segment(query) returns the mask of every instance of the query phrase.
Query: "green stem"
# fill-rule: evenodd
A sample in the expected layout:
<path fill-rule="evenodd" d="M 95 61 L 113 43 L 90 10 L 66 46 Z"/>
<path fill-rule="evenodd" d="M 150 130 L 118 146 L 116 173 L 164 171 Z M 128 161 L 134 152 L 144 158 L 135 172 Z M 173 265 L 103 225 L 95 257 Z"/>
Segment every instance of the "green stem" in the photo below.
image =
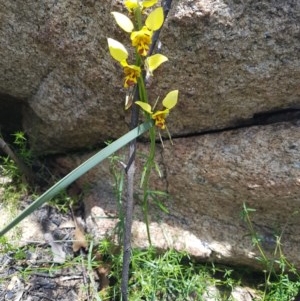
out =
<path fill-rule="evenodd" d="M 151 173 L 152 168 L 154 164 L 155 153 L 156 147 L 155 138 L 156 134 L 155 129 L 153 126 L 149 131 L 150 137 L 150 150 L 148 158 L 144 168 L 144 173 L 142 185 L 143 191 L 143 209 L 144 217 L 146 225 L 148 241 L 151 247 L 151 245 L 152 245 L 149 226 L 148 212 L 149 202 L 148 197 L 149 185 L 149 181 Z"/>
<path fill-rule="evenodd" d="M 149 185 L 149 181 L 151 173 L 152 168 L 154 164 L 155 153 L 156 143 L 155 139 L 156 135 L 155 127 L 153 127 L 149 130 L 150 142 L 150 148 L 149 155 L 146 162 L 144 167 L 144 171 L 141 182 L 141 186 L 143 189 L 143 203 L 142 208 L 146 225 L 148 241 L 151 247 L 151 245 L 152 245 L 149 226 L 148 212 L 149 204 L 148 196 Z M 147 92 L 145 87 L 145 83 L 143 77 L 140 77 L 138 80 L 139 93 L 141 98 L 141 101 L 148 103 L 148 97 Z M 150 114 L 146 113 L 145 114 L 148 122 L 152 119 L 151 118 Z"/>
<path fill-rule="evenodd" d="M 142 101 L 146 103 L 148 103 L 148 97 L 143 76 L 142 76 L 138 78 L 138 83 L 139 93 L 141 100 Z M 147 116 L 147 120 L 151 119 L 150 118 L 150 116 L 147 112 L 146 114 Z"/>
<path fill-rule="evenodd" d="M 142 27 L 142 13 L 140 8 L 139 7 L 135 9 L 134 14 L 135 19 L 136 23 L 136 28 L 137 26 L 136 30 L 140 30 Z"/>

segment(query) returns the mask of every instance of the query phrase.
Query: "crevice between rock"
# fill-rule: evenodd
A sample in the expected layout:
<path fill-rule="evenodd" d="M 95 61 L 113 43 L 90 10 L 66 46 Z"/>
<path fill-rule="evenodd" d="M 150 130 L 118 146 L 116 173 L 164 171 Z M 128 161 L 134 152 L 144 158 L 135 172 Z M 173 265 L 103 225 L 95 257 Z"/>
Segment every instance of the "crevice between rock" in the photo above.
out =
<path fill-rule="evenodd" d="M 300 104 L 291 108 L 288 108 L 263 112 L 255 113 L 252 118 L 246 119 L 238 119 L 231 123 L 234 125 L 218 129 L 211 129 L 180 135 L 173 134 L 172 137 L 173 139 L 180 138 L 186 138 L 210 134 L 219 133 L 227 131 L 237 130 L 243 128 L 251 127 L 256 126 L 261 126 L 278 123 L 287 122 L 294 122 L 300 119 Z"/>
<path fill-rule="evenodd" d="M 6 94 L 0 94 L 0 133 L 5 141 L 10 142 L 14 141 L 12 134 L 18 131 L 22 131 L 22 112 L 25 101 L 23 99 L 19 99 Z"/>

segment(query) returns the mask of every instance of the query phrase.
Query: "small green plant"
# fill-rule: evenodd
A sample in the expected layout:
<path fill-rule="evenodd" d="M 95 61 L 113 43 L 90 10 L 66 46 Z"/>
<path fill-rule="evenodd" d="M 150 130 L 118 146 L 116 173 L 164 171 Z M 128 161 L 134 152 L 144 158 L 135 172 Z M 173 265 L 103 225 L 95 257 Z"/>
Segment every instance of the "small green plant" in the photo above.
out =
<path fill-rule="evenodd" d="M 15 145 L 17 149 L 17 153 L 22 160 L 27 166 L 31 166 L 32 165 L 33 157 L 32 153 L 28 146 L 28 142 L 24 132 L 20 131 L 13 133 L 14 139 L 14 145 Z"/>
<path fill-rule="evenodd" d="M 131 298 L 134 300 L 153 300 L 157 299 L 162 300 L 191 300 L 192 296 L 199 296 L 197 299 L 193 298 L 195 300 L 201 300 L 201 297 L 209 283 L 208 280 L 203 277 L 203 273 L 190 265 L 186 265 L 183 263 L 184 259 L 189 259 L 187 254 L 170 250 L 163 254 L 156 255 L 154 250 L 150 248 L 149 250 L 143 252 L 139 251 L 134 251 L 132 258 L 132 276 L 130 280 Z"/>
<path fill-rule="evenodd" d="M 69 196 L 65 190 L 63 190 L 55 197 L 49 202 L 49 205 L 53 207 L 62 213 L 68 213 L 72 207 L 76 204 L 77 200 L 76 199 Z"/>
<path fill-rule="evenodd" d="M 14 250 L 14 247 L 9 241 L 6 237 L 0 237 L 0 254 L 4 254 L 10 252 Z"/>
<path fill-rule="evenodd" d="M 5 156 L 1 157 L 1 162 L 0 167 L 1 171 L 0 174 L 3 176 L 13 180 L 18 181 L 19 178 L 20 180 L 21 175 L 20 171 L 16 164 L 9 156 L 3 157 Z"/>
<path fill-rule="evenodd" d="M 0 136 L 0 146 L 7 155 L 0 157 L 0 174 L 1 174 L 10 178 L 16 182 L 21 182 L 25 184 L 32 184 L 34 181 L 34 175 L 31 170 L 33 158 L 32 154 L 28 147 L 26 138 L 24 132 L 17 132 L 13 134 L 14 138 L 14 144 L 16 151 L 14 151 Z"/>
<path fill-rule="evenodd" d="M 300 288 L 300 276 L 297 270 L 287 259 L 283 251 L 281 242 L 287 223 L 286 224 L 279 235 L 274 235 L 274 239 L 275 243 L 273 252 L 270 258 L 263 246 L 264 240 L 263 236 L 259 235 L 255 229 L 251 220 L 250 215 L 254 213 L 257 210 L 250 208 L 244 203 L 241 215 L 242 219 L 245 221 L 250 233 L 252 244 L 258 249 L 259 253 L 257 260 L 261 263 L 264 268 L 265 281 L 264 285 L 264 289 L 261 301 L 272 301 L 276 300 L 285 301 L 291 301 L 297 294 Z M 294 280 L 290 280 L 290 276 L 293 276 Z"/>

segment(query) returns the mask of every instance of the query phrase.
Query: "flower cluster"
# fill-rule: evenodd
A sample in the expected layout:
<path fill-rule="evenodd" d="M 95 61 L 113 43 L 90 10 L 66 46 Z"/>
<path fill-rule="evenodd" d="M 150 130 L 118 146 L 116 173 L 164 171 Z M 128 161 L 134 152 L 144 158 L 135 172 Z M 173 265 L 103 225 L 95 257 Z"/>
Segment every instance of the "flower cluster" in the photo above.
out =
<path fill-rule="evenodd" d="M 150 114 L 151 118 L 155 120 L 155 125 L 162 129 L 166 129 L 165 120 L 169 113 L 170 109 L 171 109 L 177 104 L 178 94 L 178 90 L 173 90 L 167 94 L 162 103 L 165 108 L 164 110 L 160 111 L 160 110 L 155 112 L 154 114 L 152 111 L 152 107 L 147 103 L 139 101 L 136 101 L 136 104 L 140 106 L 143 110 L 149 114 Z"/>
<path fill-rule="evenodd" d="M 112 12 L 113 17 L 120 28 L 130 35 L 131 44 L 135 48 L 136 54 L 136 64 L 129 64 L 128 61 L 129 54 L 125 46 L 121 43 L 111 38 L 108 38 L 108 45 L 111 56 L 122 66 L 124 73 L 124 87 L 129 88 L 139 83 L 139 78 L 143 75 L 142 68 L 146 71 L 147 75 L 153 76 L 153 71 L 159 67 L 163 63 L 169 59 L 161 54 L 156 54 L 148 56 L 150 46 L 152 42 L 153 33 L 162 27 L 164 20 L 164 13 L 162 7 L 158 7 L 152 10 L 146 18 L 144 24 L 141 24 L 142 12 L 147 8 L 149 8 L 157 4 L 158 0 L 124 0 L 124 4 L 129 13 L 131 18 L 135 18 L 134 22 L 127 16 L 118 12 Z M 170 109 L 176 105 L 178 96 L 178 90 L 174 90 L 169 93 L 163 101 L 164 110 L 153 113 L 151 106 L 147 103 L 145 99 L 136 102 L 149 116 L 155 120 L 155 124 L 162 129 L 166 129 L 165 121 Z"/>

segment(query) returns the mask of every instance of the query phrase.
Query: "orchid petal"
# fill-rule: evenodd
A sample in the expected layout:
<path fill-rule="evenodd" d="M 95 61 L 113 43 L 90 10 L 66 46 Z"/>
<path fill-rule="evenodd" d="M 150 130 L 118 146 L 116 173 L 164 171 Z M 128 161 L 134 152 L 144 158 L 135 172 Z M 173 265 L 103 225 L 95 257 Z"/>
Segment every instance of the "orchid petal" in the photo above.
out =
<path fill-rule="evenodd" d="M 153 119 L 157 118 L 157 116 L 160 116 L 165 119 L 168 115 L 169 113 L 169 109 L 166 109 L 162 111 L 156 111 L 152 116 Z"/>
<path fill-rule="evenodd" d="M 148 16 L 145 22 L 146 25 L 150 30 L 155 31 L 159 29 L 162 25 L 164 20 L 164 16 L 163 9 L 162 7 L 157 7 L 159 8 L 154 9 Z"/>
<path fill-rule="evenodd" d="M 126 61 L 126 60 L 128 57 L 128 53 L 124 45 L 121 43 L 113 39 L 109 38 L 107 39 L 110 53 L 112 57 L 120 63 Z"/>
<path fill-rule="evenodd" d="M 130 11 L 133 9 L 135 9 L 139 7 L 139 5 L 138 0 L 125 0 L 124 3 L 125 7 Z"/>
<path fill-rule="evenodd" d="M 140 101 L 136 101 L 135 103 L 140 106 L 143 110 L 150 114 L 152 114 L 151 108 L 152 109 L 150 105 L 147 103 Z"/>
<path fill-rule="evenodd" d="M 178 90 L 174 90 L 170 92 L 166 95 L 166 96 L 162 102 L 163 106 L 167 108 L 167 109 L 171 109 L 172 108 L 177 104 L 178 96 Z"/>
<path fill-rule="evenodd" d="M 152 6 L 156 4 L 158 1 L 159 0 L 145 0 L 142 2 L 142 6 L 147 8 Z"/>
<path fill-rule="evenodd" d="M 117 23 L 124 31 L 129 33 L 133 31 L 134 27 L 134 26 L 131 20 L 125 15 L 121 13 L 117 12 L 112 12 L 111 14 L 113 15 Z"/>
<path fill-rule="evenodd" d="M 169 60 L 168 59 L 166 56 L 165 56 L 161 54 L 154 54 L 146 59 L 145 62 L 147 69 L 152 76 L 152 72 L 156 69 L 163 63 Z"/>

